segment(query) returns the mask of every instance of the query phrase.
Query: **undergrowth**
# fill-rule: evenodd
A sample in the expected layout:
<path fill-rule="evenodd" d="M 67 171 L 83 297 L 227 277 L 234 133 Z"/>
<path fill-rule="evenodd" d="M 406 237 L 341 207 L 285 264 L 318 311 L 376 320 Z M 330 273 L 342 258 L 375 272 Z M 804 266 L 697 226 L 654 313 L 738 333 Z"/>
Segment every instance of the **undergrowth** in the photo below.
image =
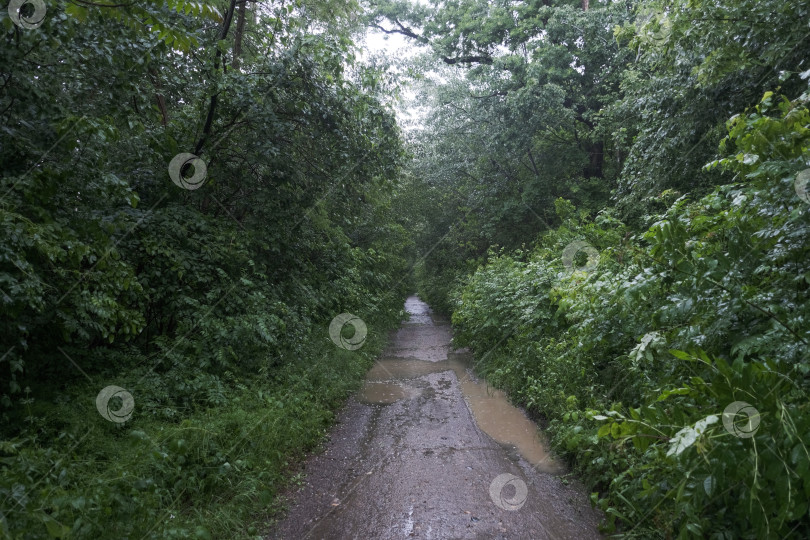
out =
<path fill-rule="evenodd" d="M 77 376 L 48 399 L 31 400 L 24 417 L 16 419 L 24 428 L 20 437 L 3 441 L 0 451 L 2 456 L 3 538 L 91 538 L 259 538 L 263 528 L 281 509 L 276 495 L 290 480 L 289 468 L 319 444 L 332 422 L 334 412 L 356 388 L 385 341 L 386 320 L 378 322 L 361 350 L 349 351 L 335 347 L 324 332 L 314 333 L 296 358 L 289 359 L 269 377 L 225 375 L 207 390 L 228 397 L 220 404 L 198 404 L 181 410 L 165 400 L 167 374 L 144 378 L 136 369 L 115 378 L 136 397 L 133 417 L 125 423 L 113 423 L 101 418 L 94 404 L 99 385 Z M 396 318 L 388 318 L 387 325 L 396 324 Z"/>

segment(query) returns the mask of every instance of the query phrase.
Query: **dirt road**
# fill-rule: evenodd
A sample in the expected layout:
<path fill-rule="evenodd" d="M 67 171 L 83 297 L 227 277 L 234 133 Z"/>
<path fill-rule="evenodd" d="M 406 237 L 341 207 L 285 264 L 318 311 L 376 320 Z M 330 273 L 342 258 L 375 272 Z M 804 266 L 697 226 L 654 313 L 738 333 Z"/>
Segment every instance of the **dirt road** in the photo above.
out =
<path fill-rule="evenodd" d="M 447 323 L 436 318 L 425 303 L 411 296 L 405 304 L 410 317 L 392 337 L 387 350 L 368 374 L 364 389 L 343 409 L 323 453 L 311 457 L 305 465 L 306 483 L 290 495 L 290 514 L 269 532 L 269 539 L 393 539 L 397 538 L 454 539 L 577 539 L 598 538 L 598 517 L 575 481 L 565 486 L 559 475 L 565 471 L 546 451 L 535 426 L 499 392 L 495 392 L 471 375 L 468 354 L 450 349 L 451 330 Z"/>

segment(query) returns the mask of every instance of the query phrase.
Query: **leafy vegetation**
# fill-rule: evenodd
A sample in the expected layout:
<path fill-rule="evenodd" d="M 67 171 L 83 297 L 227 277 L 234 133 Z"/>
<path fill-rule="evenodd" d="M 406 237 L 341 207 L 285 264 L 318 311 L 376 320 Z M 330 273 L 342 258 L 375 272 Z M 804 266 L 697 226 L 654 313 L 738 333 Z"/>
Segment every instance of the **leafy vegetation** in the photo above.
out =
<path fill-rule="evenodd" d="M 398 322 L 413 246 L 392 208 L 403 149 L 387 95 L 390 82 L 384 73 L 355 59 L 356 5 L 335 2 L 199 3 L 179 1 L 108 5 L 82 2 L 50 3 L 40 26 L 20 27 L 3 13 L 0 167 L 0 300 L 3 312 L 0 330 L 0 535 L 4 538 L 255 538 L 278 507 L 276 493 L 290 481 L 290 466 L 321 440 L 335 410 L 355 387 L 383 342 L 384 329 Z M 344 311 L 359 315 L 370 328 L 364 348 L 351 352 L 334 346 L 327 331 L 331 319 Z M 108 386 L 121 387 L 107 406 L 96 409 L 97 395 Z M 180 152 L 200 156 L 190 167 L 169 167 Z M 117 411 L 126 418 L 129 398 L 135 406 L 127 422 L 102 416 Z"/>

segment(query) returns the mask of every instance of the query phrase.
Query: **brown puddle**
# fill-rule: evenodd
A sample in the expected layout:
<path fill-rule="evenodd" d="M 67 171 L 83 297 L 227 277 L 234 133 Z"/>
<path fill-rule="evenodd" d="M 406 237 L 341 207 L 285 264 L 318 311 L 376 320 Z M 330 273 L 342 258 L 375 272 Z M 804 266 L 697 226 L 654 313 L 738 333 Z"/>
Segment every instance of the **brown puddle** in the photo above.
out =
<path fill-rule="evenodd" d="M 452 370 L 461 384 L 461 391 L 471 410 L 478 427 L 499 443 L 514 446 L 520 455 L 540 471 L 552 474 L 563 474 L 565 470 L 561 463 L 553 458 L 536 424 L 527 417 L 524 412 L 511 404 L 504 392 L 490 387 L 485 382 L 478 380 L 469 370 L 471 353 L 451 353 L 448 360 L 434 362 L 403 358 L 383 358 L 377 361 L 366 377 L 365 387 L 361 393 L 361 400 L 368 403 L 389 404 L 402 399 L 416 397 L 421 392 L 398 382 L 430 374 Z"/>
<path fill-rule="evenodd" d="M 448 361 L 442 361 L 434 362 L 410 358 L 397 358 L 395 357 L 378 359 L 366 375 L 366 381 L 384 381 L 404 379 L 408 379 L 454 369 L 450 365 Z"/>
<path fill-rule="evenodd" d="M 420 393 L 416 389 L 390 382 L 371 382 L 367 381 L 364 386 L 360 394 L 360 401 L 371 404 L 390 404 L 402 399 L 415 397 Z"/>
<path fill-rule="evenodd" d="M 462 392 L 471 409 L 476 422 L 479 428 L 501 444 L 513 445 L 523 457 L 538 470 L 553 474 L 561 474 L 565 472 L 562 464 L 554 459 L 543 440 L 537 425 L 526 416 L 524 412 L 511 404 L 504 392 L 491 388 L 484 382 L 474 382 L 468 378 L 461 380 Z"/>

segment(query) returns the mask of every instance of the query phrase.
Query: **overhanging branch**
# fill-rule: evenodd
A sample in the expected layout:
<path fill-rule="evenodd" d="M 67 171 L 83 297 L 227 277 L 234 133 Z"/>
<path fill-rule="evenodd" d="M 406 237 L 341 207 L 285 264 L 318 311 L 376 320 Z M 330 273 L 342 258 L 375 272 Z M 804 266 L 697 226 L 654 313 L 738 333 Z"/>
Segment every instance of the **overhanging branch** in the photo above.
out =
<path fill-rule="evenodd" d="M 370 23 L 369 26 L 389 35 L 394 34 L 399 34 L 413 39 L 422 44 L 430 45 L 430 41 L 422 35 L 417 34 L 414 30 L 394 18 L 389 20 L 395 25 L 393 28 L 386 28 L 376 23 Z M 493 60 L 491 56 L 487 55 L 471 55 L 451 57 L 440 55 L 441 60 L 448 65 L 463 64 L 492 64 Z"/>
<path fill-rule="evenodd" d="M 468 56 L 464 56 L 452 58 L 442 56 L 442 60 L 448 65 L 461 64 L 470 64 L 474 63 L 483 64 L 492 64 L 493 62 L 492 57 L 485 55 L 472 55 Z"/>

